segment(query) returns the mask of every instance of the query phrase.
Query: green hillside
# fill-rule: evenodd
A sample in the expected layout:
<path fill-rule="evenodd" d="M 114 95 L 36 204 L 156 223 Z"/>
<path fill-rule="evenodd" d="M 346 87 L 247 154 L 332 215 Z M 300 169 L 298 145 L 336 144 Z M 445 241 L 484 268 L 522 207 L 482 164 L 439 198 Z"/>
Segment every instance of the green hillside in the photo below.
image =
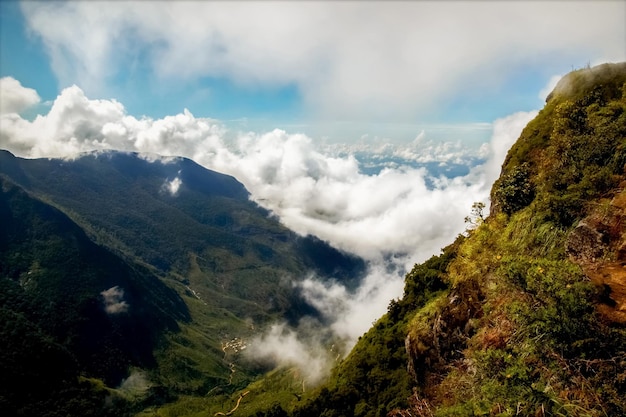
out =
<path fill-rule="evenodd" d="M 258 379 L 267 369 L 265 365 L 242 360 L 235 346 L 263 333 L 266 326 L 279 319 L 294 323 L 304 316 L 316 316 L 318 312 L 301 298 L 293 283 L 313 273 L 323 279 L 335 279 L 354 287 L 366 269 L 363 260 L 343 253 L 313 237 L 300 237 L 279 224 L 276 218 L 250 201 L 248 192 L 234 178 L 209 171 L 186 159 L 148 161 L 136 154 L 110 153 L 88 154 L 74 160 L 44 159 L 26 160 L 0 150 L 0 177 L 3 181 L 6 201 L 0 218 L 2 234 L 0 276 L 3 299 L 42 316 L 26 317 L 33 330 L 57 344 L 79 365 L 69 374 L 97 380 L 110 389 L 138 376 L 140 396 L 129 399 L 127 409 L 116 409 L 117 416 L 170 401 L 186 409 L 189 398 L 204 397 L 206 404 L 222 404 L 224 397 Z M 113 306 L 122 303 L 123 314 L 106 315 L 106 298 Z M 12 337 L 3 341 L 8 352 L 14 350 Z M 169 187 L 174 179 L 180 180 L 175 194 Z M 28 350 L 21 353 L 27 356 L 35 352 Z M 10 313 L 27 314 L 19 309 Z"/>
<path fill-rule="evenodd" d="M 528 124 L 506 158 L 501 176 L 492 189 L 492 209 L 488 218 L 481 205 L 474 206 L 469 230 L 438 255 L 413 269 L 406 277 L 404 297 L 390 303 L 389 310 L 359 342 L 349 356 L 335 370 L 331 379 L 311 399 L 288 410 L 293 416 L 621 416 L 626 414 L 626 190 L 626 64 L 608 64 L 572 72 L 561 80 L 537 117 Z"/>
<path fill-rule="evenodd" d="M 49 159 L 28 160 L 15 157 L 6 151 L 0 151 L 0 171 L 34 195 L 62 210 L 85 229 L 92 239 L 126 258 L 142 263 L 164 277 L 181 283 L 194 295 L 241 317 L 247 317 L 261 323 L 285 314 L 294 319 L 309 311 L 293 293 L 294 289 L 284 277 L 299 279 L 305 274 L 314 272 L 322 277 L 338 279 L 350 286 L 354 286 L 365 269 L 364 261 L 338 251 L 313 237 L 301 237 L 282 226 L 264 210 L 249 200 L 246 189 L 233 178 L 204 169 L 191 161 L 182 158 L 164 162 L 160 160 L 150 162 L 134 154 L 115 153 L 89 154 L 72 161 Z M 182 181 L 176 196 L 167 191 L 167 183 L 176 178 Z"/>

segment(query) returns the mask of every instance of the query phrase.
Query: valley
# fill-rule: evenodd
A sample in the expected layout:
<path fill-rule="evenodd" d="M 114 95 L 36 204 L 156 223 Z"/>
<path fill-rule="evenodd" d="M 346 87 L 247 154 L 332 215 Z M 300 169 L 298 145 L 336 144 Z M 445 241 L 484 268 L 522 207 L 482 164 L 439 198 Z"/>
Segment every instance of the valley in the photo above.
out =
<path fill-rule="evenodd" d="M 626 63 L 576 69 L 561 79 L 536 117 L 528 123 L 506 157 L 492 189 L 489 214 L 477 203 L 464 231 L 436 255 L 414 266 L 405 276 L 403 297 L 390 300 L 386 313 L 344 353 L 345 342 L 329 331 L 328 309 L 340 316 L 345 310 L 316 301 L 314 290 L 344 295 L 362 286 L 372 265 L 313 236 L 301 236 L 285 227 L 274 214 L 251 202 L 249 192 L 235 178 L 205 169 L 189 159 L 115 151 L 95 151 L 64 159 L 25 159 L 0 150 L 0 408 L 4 415 L 179 417 L 222 416 L 263 417 L 552 416 L 617 416 L 626 414 L 626 249 Z M 298 339 L 295 329 L 309 337 Z M 304 344 L 310 356 L 302 357 Z"/>

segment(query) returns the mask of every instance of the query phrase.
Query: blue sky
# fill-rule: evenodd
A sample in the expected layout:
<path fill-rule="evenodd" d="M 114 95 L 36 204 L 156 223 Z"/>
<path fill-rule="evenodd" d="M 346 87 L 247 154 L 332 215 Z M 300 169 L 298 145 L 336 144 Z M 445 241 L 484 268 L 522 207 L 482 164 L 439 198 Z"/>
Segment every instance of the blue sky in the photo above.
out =
<path fill-rule="evenodd" d="M 91 99 L 114 99 L 123 104 L 128 114 L 158 118 L 189 110 L 196 116 L 217 119 L 235 129 L 263 131 L 279 128 L 337 142 L 354 141 L 365 135 L 399 141 L 411 140 L 424 129 L 442 133 L 441 126 L 491 122 L 510 113 L 541 108 L 539 93 L 552 77 L 589 64 L 626 59 L 626 1 L 497 2 L 295 2 L 138 2 L 8 2 L 1 2 L 0 76 L 10 76 L 38 92 L 43 102 L 54 100 L 63 88 L 76 84 Z M 482 127 L 465 129 L 468 142 L 485 140 L 490 134 Z"/>
<path fill-rule="evenodd" d="M 227 122 L 233 120 L 241 123 L 247 118 L 257 119 L 261 122 L 270 121 L 275 124 L 281 122 L 292 123 L 301 117 L 297 86 L 287 85 L 275 87 L 255 86 L 247 88 L 239 88 L 226 77 L 199 77 L 170 85 L 163 85 L 150 78 L 153 71 L 147 62 L 142 61 L 140 52 L 139 61 L 133 67 L 120 68 L 114 76 L 106 78 L 107 88 L 100 91 L 99 98 L 114 98 L 124 103 L 129 113 L 139 116 L 162 117 L 180 112 L 185 108 L 199 115 L 223 120 Z M 42 37 L 32 32 L 26 22 L 19 1 L 0 2 L 0 76 L 11 76 L 21 81 L 23 85 L 36 89 L 44 102 L 54 100 L 62 88 L 78 82 L 62 82 L 51 66 L 51 59 Z"/>

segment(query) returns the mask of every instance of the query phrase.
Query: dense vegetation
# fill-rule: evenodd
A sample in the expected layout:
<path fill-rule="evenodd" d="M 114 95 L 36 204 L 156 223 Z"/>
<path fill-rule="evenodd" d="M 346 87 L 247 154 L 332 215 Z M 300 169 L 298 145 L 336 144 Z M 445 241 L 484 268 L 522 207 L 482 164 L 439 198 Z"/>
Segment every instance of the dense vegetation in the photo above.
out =
<path fill-rule="evenodd" d="M 22 159 L 0 150 L 0 179 L 3 191 L 0 206 L 0 295 L 3 321 L 2 335 L 0 412 L 46 415 L 131 414 L 149 405 L 178 402 L 179 409 L 188 410 L 194 399 L 212 392 L 204 406 L 219 407 L 232 392 L 249 384 L 268 369 L 254 363 L 247 363 L 224 347 L 234 340 L 250 339 L 275 319 L 294 321 L 317 312 L 300 297 L 291 283 L 312 273 L 344 280 L 347 285 L 355 285 L 365 268 L 364 261 L 337 251 L 316 238 L 297 236 L 248 199 L 248 192 L 233 178 L 207 170 L 186 159 L 150 162 L 134 154 L 111 153 L 87 155 L 74 160 Z M 50 405 L 45 401 L 60 397 L 59 387 L 67 386 L 67 397 L 81 387 L 97 396 L 91 402 Z M 175 195 L 166 187 L 175 177 L 182 180 Z M 64 372 L 45 364 L 58 357 L 54 365 L 63 366 Z M 41 395 L 32 402 L 29 386 Z M 116 404 L 113 408 L 101 407 L 105 401 Z M 36 389 L 33 380 L 38 379 L 43 385 Z"/>
<path fill-rule="evenodd" d="M 155 362 L 153 348 L 161 342 L 161 335 L 166 331 L 177 331 L 179 322 L 184 323 L 190 319 L 187 307 L 179 296 L 145 268 L 126 262 L 90 241 L 81 229 L 61 212 L 31 197 L 15 184 L 1 178 L 0 213 L 4 223 L 0 231 L 0 367 L 0 408 L 10 415 L 50 415 L 98 413 L 117 415 L 115 408 L 103 408 L 106 396 L 121 406 L 125 404 L 124 397 L 107 391 L 104 383 L 115 387 L 127 375 L 129 367 L 153 367 Z M 107 306 L 103 293 L 113 288 L 118 292 L 119 300 Z"/>

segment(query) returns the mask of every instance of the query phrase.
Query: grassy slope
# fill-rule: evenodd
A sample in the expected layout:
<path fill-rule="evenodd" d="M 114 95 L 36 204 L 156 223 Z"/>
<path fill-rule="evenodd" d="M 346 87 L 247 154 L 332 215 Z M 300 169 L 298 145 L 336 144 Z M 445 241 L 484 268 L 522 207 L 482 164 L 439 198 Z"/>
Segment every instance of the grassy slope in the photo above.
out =
<path fill-rule="evenodd" d="M 389 311 L 359 342 L 349 357 L 337 367 L 331 380 L 313 398 L 293 411 L 296 416 L 468 416 L 476 415 L 591 416 L 626 415 L 626 326 L 616 313 L 606 314 L 618 304 L 611 296 L 611 288 L 594 285 L 589 276 L 607 263 L 623 265 L 626 261 L 623 250 L 626 234 L 623 209 L 626 153 L 626 63 L 575 71 L 558 84 L 541 113 L 527 126 L 507 156 L 501 176 L 492 189 L 492 214 L 443 252 L 407 274 L 404 298 L 390 304 Z M 597 225 L 597 242 L 575 246 L 573 230 L 580 220 Z M 585 259 L 584 253 L 591 251 L 597 257 Z"/>

